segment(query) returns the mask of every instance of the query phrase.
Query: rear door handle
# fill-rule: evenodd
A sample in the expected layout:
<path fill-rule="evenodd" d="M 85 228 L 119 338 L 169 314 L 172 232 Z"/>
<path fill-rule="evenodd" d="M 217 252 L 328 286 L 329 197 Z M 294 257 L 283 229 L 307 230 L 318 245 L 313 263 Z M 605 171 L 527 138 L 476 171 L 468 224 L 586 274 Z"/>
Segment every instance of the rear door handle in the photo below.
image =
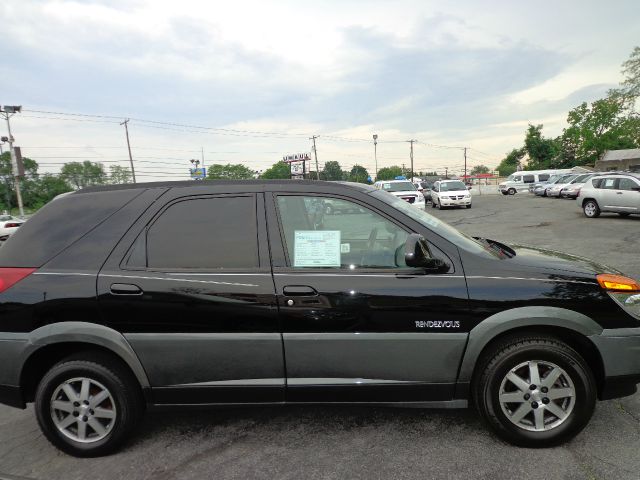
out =
<path fill-rule="evenodd" d="M 144 292 L 140 287 L 134 284 L 113 283 L 110 288 L 111 293 L 115 295 L 140 295 Z"/>
<path fill-rule="evenodd" d="M 307 286 L 291 285 L 293 286 L 285 286 L 283 289 L 283 294 L 287 296 L 314 296 L 319 294 L 313 287 Z"/>
<path fill-rule="evenodd" d="M 617 192 L 616 193 L 616 194 L 621 195 L 624 193 L 619 191 Z"/>

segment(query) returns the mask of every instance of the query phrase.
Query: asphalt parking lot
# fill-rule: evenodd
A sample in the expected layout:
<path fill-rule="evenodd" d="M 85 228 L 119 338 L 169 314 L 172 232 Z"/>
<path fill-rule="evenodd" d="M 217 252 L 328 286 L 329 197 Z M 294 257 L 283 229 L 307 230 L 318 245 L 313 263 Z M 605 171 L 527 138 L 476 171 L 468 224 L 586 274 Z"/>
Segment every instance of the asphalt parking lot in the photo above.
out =
<path fill-rule="evenodd" d="M 61 453 L 49 444 L 40 433 L 31 407 L 25 411 L 0 406 L 0 473 L 34 479 L 189 479 L 216 478 L 233 479 L 262 478 L 269 479 L 442 478 L 507 479 L 638 479 L 640 475 L 640 393 L 627 398 L 599 403 L 592 421 L 582 434 L 566 445 L 551 449 L 519 449 L 503 443 L 490 433 L 472 410 L 459 411 L 350 407 L 260 407 L 230 410 L 155 412 L 148 414 L 136 437 L 118 454 L 100 459 L 76 459 Z M 532 197 L 522 194 L 514 196 L 491 195 L 474 197 L 473 209 L 435 210 L 428 206 L 428 211 L 470 234 L 516 243 L 525 243 L 590 257 L 640 279 L 640 216 L 625 218 L 605 213 L 598 219 L 586 219 L 573 201 Z"/>

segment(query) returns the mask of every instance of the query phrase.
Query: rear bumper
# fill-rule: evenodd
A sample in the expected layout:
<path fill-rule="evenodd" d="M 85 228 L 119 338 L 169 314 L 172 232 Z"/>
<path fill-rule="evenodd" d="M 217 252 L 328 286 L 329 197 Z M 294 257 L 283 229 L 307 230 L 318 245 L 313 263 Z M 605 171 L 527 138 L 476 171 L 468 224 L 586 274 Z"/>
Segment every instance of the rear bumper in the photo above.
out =
<path fill-rule="evenodd" d="M 0 385 L 0 404 L 8 405 L 9 406 L 24 409 L 27 407 L 23 399 L 22 393 L 20 387 L 16 386 L 6 385 Z"/>
<path fill-rule="evenodd" d="M 604 369 L 604 380 L 599 397 L 603 400 L 622 397 L 634 394 L 637 390 L 637 385 L 640 381 L 640 328 L 631 328 L 627 329 L 605 329 L 601 334 L 588 337 L 596 346 L 602 358 Z"/>

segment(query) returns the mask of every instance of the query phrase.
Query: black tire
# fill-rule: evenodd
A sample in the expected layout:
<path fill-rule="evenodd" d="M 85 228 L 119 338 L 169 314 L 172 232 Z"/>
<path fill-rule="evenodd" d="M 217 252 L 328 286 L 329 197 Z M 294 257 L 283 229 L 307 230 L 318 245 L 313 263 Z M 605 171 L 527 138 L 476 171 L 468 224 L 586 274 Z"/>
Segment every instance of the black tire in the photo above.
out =
<path fill-rule="evenodd" d="M 508 194 L 510 195 L 514 195 L 516 194 L 516 190 L 513 188 L 509 188 L 508 190 Z"/>
<path fill-rule="evenodd" d="M 140 386 L 135 378 L 123 364 L 107 355 L 96 352 L 85 352 L 65 359 L 51 368 L 44 376 L 38 386 L 35 398 L 35 409 L 38 422 L 43 433 L 52 444 L 64 452 L 77 457 L 94 457 L 106 455 L 115 451 L 126 441 L 141 419 L 144 411 L 144 402 Z M 90 443 L 83 443 L 68 437 L 58 429 L 54 422 L 51 405 L 52 397 L 58 388 L 67 381 L 75 378 L 86 378 L 105 386 L 113 399 L 116 415 L 105 437 Z"/>
<path fill-rule="evenodd" d="M 508 192 L 504 191 L 501 190 L 501 192 L 504 196 L 508 195 Z"/>
<path fill-rule="evenodd" d="M 472 205 L 470 204 L 465 207 L 468 209 L 472 208 Z"/>
<path fill-rule="evenodd" d="M 475 405 L 484 419 L 499 436 L 508 442 L 518 446 L 539 448 L 558 445 L 574 437 L 587 425 L 594 411 L 596 399 L 596 384 L 593 374 L 582 357 L 577 352 L 560 340 L 542 335 L 529 335 L 508 338 L 498 344 L 482 357 L 473 387 L 473 394 Z M 531 361 L 548 362 L 557 366 L 565 372 L 573 383 L 575 395 L 572 409 L 566 418 L 556 426 L 547 430 L 531 431 L 512 422 L 503 409 L 499 400 L 500 391 L 503 380 L 510 371 L 522 363 Z M 533 404 L 548 417 L 545 422 L 553 420 L 553 414 L 545 406 L 539 407 L 532 401 L 531 413 L 524 416 L 524 421 L 533 421 Z M 513 405 L 514 410 L 520 405 L 528 407 L 528 400 Z"/>
<path fill-rule="evenodd" d="M 583 202 L 583 209 L 584 215 L 588 218 L 595 218 L 599 217 L 601 212 L 597 203 L 595 200 L 590 199 Z"/>

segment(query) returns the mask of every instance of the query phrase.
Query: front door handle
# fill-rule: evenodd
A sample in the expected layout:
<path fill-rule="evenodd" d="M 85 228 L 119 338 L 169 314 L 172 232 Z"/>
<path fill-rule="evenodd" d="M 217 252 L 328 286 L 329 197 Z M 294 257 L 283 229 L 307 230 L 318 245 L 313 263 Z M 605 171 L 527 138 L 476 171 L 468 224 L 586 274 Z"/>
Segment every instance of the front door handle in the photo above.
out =
<path fill-rule="evenodd" d="M 616 194 L 621 195 L 624 193 L 619 191 L 617 192 L 616 193 Z"/>
<path fill-rule="evenodd" d="M 291 286 L 285 286 L 283 289 L 283 294 L 287 296 L 314 296 L 319 294 L 313 287 L 307 286 L 293 285 Z"/>
<path fill-rule="evenodd" d="M 144 292 L 140 287 L 134 284 L 129 284 L 115 283 L 110 286 L 110 292 L 115 295 L 140 295 Z"/>

